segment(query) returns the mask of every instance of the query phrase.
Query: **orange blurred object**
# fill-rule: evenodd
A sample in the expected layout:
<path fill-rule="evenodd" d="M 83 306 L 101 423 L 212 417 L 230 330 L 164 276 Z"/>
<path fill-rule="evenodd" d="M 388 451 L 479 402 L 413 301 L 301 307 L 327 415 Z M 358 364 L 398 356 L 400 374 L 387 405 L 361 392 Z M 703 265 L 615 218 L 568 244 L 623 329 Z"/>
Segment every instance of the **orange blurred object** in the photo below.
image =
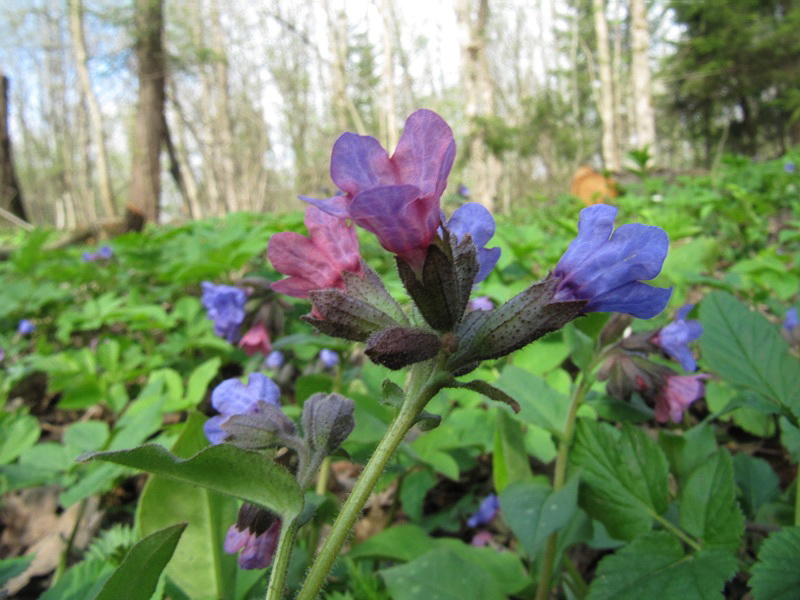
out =
<path fill-rule="evenodd" d="M 613 178 L 607 177 L 588 166 L 584 165 L 577 169 L 572 179 L 570 194 L 577 197 L 587 206 L 603 203 L 608 200 L 617 197 L 618 193 L 616 183 Z"/>

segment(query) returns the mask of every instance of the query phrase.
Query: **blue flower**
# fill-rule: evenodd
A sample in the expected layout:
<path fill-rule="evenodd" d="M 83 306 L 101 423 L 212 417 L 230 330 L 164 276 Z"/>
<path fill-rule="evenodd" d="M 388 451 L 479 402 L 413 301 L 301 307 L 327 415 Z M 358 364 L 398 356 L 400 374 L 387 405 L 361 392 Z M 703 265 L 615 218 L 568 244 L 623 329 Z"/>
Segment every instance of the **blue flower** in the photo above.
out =
<path fill-rule="evenodd" d="M 455 211 L 446 225 L 447 230 L 454 235 L 460 242 L 464 235 L 469 234 L 477 249 L 477 256 L 479 264 L 479 270 L 474 283 L 480 282 L 487 278 L 499 259 L 501 252 L 499 247 L 487 249 L 485 246 L 495 233 L 495 223 L 490 211 L 480 204 L 472 202 L 462 205 Z"/>
<path fill-rule="evenodd" d="M 554 299 L 558 301 L 587 300 L 584 312 L 620 312 L 644 319 L 653 317 L 664 309 L 671 295 L 671 288 L 657 288 L 641 282 L 655 278 L 659 274 L 666 256 L 669 242 L 666 233 L 658 227 L 635 224 L 624 225 L 614 230 L 614 222 L 617 212 L 617 208 L 606 205 L 594 205 L 581 210 L 578 234 L 562 257 L 552 275 L 560 279 Z"/>
<path fill-rule="evenodd" d="M 328 368 L 332 368 L 338 365 L 340 361 L 339 355 L 336 352 L 326 348 L 323 348 L 319 354 L 319 358 L 323 365 Z"/>
<path fill-rule="evenodd" d="M 264 362 L 266 368 L 273 369 L 273 370 L 278 369 L 284 365 L 285 358 L 282 352 L 278 350 L 274 350 L 268 354 Z"/>
<path fill-rule="evenodd" d="M 103 245 L 98 251 L 94 253 L 90 252 L 84 252 L 82 255 L 82 260 L 85 262 L 94 262 L 100 260 L 106 260 L 110 259 L 113 255 L 113 251 L 111 247 L 107 245 Z"/>
<path fill-rule="evenodd" d="M 482 502 L 479 508 L 467 521 L 467 525 L 470 527 L 475 527 L 486 524 L 492 521 L 500 510 L 500 505 L 498 496 L 495 494 L 489 494 Z"/>
<path fill-rule="evenodd" d="M 798 318 L 798 310 L 795 306 L 786 311 L 783 323 L 783 327 L 786 331 L 790 332 L 796 328 L 800 325 L 800 321 Z"/>
<path fill-rule="evenodd" d="M 467 186 L 463 184 L 459 184 L 457 192 L 457 194 L 465 198 L 469 198 L 471 196 L 471 192 Z"/>
<path fill-rule="evenodd" d="M 34 323 L 28 319 L 23 319 L 19 321 L 17 331 L 21 335 L 28 335 L 32 333 L 36 328 Z"/>
<path fill-rule="evenodd" d="M 703 332 L 703 326 L 696 320 L 688 320 L 684 319 L 693 308 L 694 304 L 687 304 L 678 310 L 672 323 L 662 328 L 658 334 L 654 337 L 653 342 L 663 349 L 665 353 L 680 363 L 686 371 L 693 371 L 697 369 L 697 363 L 688 344 L 701 336 Z"/>
<path fill-rule="evenodd" d="M 259 403 L 268 403 L 280 408 L 280 388 L 268 377 L 259 373 L 252 373 L 249 377 L 246 385 L 237 379 L 229 379 L 224 381 L 216 387 L 212 393 L 211 400 L 212 405 L 221 415 L 209 418 L 204 425 L 204 432 L 209 441 L 213 444 L 219 444 L 226 440 L 227 434 L 222 427 L 229 418 L 235 415 L 251 415 L 260 413 Z"/>
<path fill-rule="evenodd" d="M 232 343 L 238 338 L 239 330 L 245 316 L 244 306 L 248 295 L 242 290 L 233 286 L 221 285 L 216 285 L 209 282 L 202 282 L 202 303 L 208 314 L 208 318 L 214 321 L 214 330 L 217 335 Z"/>
<path fill-rule="evenodd" d="M 789 174 L 795 173 L 797 169 L 795 164 L 792 162 L 788 162 L 784 164 L 784 171 Z"/>

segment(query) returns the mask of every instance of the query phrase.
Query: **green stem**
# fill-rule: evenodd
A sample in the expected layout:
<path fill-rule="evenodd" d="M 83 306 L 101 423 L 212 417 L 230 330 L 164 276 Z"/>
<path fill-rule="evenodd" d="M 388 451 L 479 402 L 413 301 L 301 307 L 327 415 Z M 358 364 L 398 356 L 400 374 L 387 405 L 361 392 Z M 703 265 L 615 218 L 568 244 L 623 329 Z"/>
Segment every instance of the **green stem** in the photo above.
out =
<path fill-rule="evenodd" d="M 312 600 L 317 597 L 340 551 L 378 480 L 398 447 L 416 421 L 417 416 L 427 403 L 441 388 L 446 374 L 438 376 L 438 364 L 433 368 L 433 373 L 429 376 L 431 364 L 422 364 L 413 366 L 408 388 L 408 394 L 400 410 L 376 449 L 343 506 L 310 570 L 302 588 L 297 596 L 297 600 Z"/>
<path fill-rule="evenodd" d="M 797 473 L 796 478 L 796 488 L 795 509 L 794 526 L 800 526 L 800 465 L 798 465 Z"/>
<path fill-rule="evenodd" d="M 565 484 L 569 452 L 574 434 L 578 409 L 590 387 L 590 380 L 586 373 L 590 371 L 591 367 L 580 374 L 580 378 L 571 399 L 563 436 L 560 443 L 555 465 L 553 490 L 558 491 Z M 554 532 L 549 538 L 543 559 L 537 590 L 536 600 L 544 600 L 549 596 L 552 574 L 557 546 L 558 533 Z"/>
<path fill-rule="evenodd" d="M 269 584 L 267 590 L 266 600 L 280 600 L 283 596 L 283 590 L 293 547 L 298 527 L 296 517 L 288 523 L 283 523 L 270 576 Z"/>

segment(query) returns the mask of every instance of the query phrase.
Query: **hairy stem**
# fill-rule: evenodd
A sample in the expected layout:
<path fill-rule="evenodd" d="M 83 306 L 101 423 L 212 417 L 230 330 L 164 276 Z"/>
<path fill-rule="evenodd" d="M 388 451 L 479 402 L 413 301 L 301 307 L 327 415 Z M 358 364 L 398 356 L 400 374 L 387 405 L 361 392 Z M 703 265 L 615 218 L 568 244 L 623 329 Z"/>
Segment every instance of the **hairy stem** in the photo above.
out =
<path fill-rule="evenodd" d="M 296 518 L 288 523 L 283 523 L 273 564 L 267 591 L 266 600 L 281 600 L 290 559 L 298 527 Z"/>
<path fill-rule="evenodd" d="M 324 583 L 363 507 L 384 470 L 407 433 L 414 424 L 420 412 L 428 402 L 441 388 L 448 375 L 439 373 L 439 365 L 434 366 L 423 363 L 413 366 L 406 397 L 400 410 L 377 447 L 343 506 L 310 570 L 302 588 L 297 596 L 297 600 L 312 600 L 316 598 Z"/>

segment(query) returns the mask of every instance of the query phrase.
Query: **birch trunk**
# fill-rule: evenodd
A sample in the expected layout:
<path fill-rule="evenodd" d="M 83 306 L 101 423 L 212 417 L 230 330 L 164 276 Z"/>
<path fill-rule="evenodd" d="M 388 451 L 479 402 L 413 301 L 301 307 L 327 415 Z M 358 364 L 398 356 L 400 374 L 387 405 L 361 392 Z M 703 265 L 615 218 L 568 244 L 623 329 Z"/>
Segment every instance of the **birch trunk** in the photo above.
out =
<path fill-rule="evenodd" d="M 656 141 L 656 132 L 652 99 L 652 87 L 649 57 L 650 40 L 645 0 L 631 0 L 632 42 L 632 84 L 635 121 L 636 143 L 639 148 L 649 147 L 652 164 L 657 162 Z"/>
<path fill-rule="evenodd" d="M 608 26 L 605 11 L 605 0 L 593 0 L 594 21 L 598 56 L 598 68 L 600 79 L 600 99 L 598 107 L 602 124 L 602 152 L 604 167 L 612 171 L 619 171 L 621 167 L 621 159 L 619 151 L 619 144 L 616 126 L 611 59 L 609 41 Z"/>
<path fill-rule="evenodd" d="M 108 156 L 105 139 L 102 113 L 96 96 L 92 88 L 87 63 L 87 55 L 83 22 L 83 7 L 82 0 L 68 0 L 69 20 L 71 36 L 71 44 L 82 93 L 85 99 L 91 124 L 91 135 L 96 151 L 101 203 L 107 217 L 113 217 L 116 213 L 108 161 Z"/>
<path fill-rule="evenodd" d="M 458 0 L 456 11 L 462 37 L 461 53 L 462 59 L 462 80 L 465 91 L 465 114 L 471 127 L 468 135 L 469 163 L 466 172 L 466 177 L 471 186 L 472 197 L 491 211 L 494 207 L 502 172 L 500 162 L 487 146 L 479 120 L 493 117 L 495 110 L 494 92 L 486 51 L 486 32 L 489 15 L 489 0 L 478 0 L 477 11 L 473 11 L 472 0 Z"/>

